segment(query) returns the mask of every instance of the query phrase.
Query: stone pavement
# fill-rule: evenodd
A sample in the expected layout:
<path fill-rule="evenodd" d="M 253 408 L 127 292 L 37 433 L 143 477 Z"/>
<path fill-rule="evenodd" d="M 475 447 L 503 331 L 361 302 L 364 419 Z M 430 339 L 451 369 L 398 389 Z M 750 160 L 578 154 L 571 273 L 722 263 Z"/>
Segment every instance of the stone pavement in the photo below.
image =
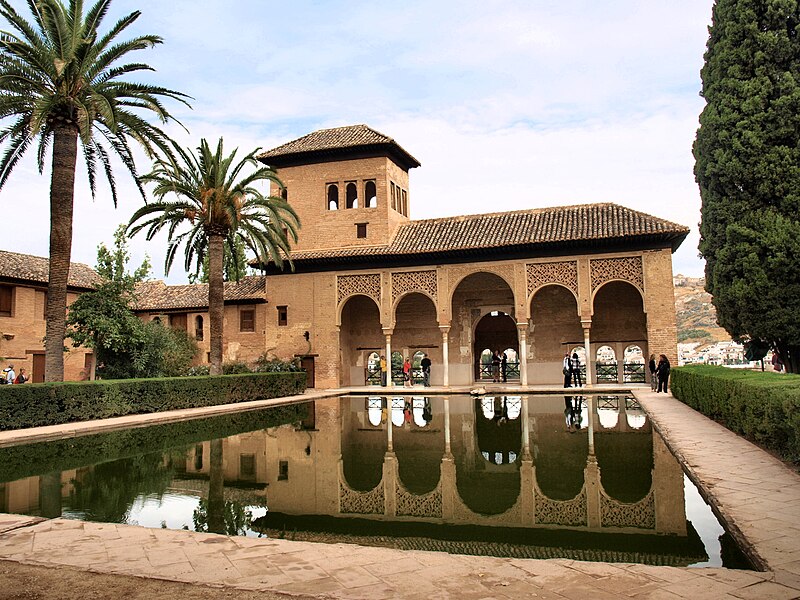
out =
<path fill-rule="evenodd" d="M 766 572 L 737 571 L 720 568 L 680 568 L 554 560 L 530 560 L 453 555 L 428 552 L 237 537 L 55 519 L 45 520 L 14 515 L 0 515 L 0 559 L 50 566 L 68 565 L 88 570 L 249 589 L 347 599 L 416 598 L 550 598 L 565 599 L 649 598 L 660 599 L 698 598 L 779 599 L 800 598 L 800 477 L 774 458 L 668 396 L 637 390 L 636 395 L 690 474 L 706 488 L 709 500 L 734 526 L 734 534 L 746 538 Z"/>

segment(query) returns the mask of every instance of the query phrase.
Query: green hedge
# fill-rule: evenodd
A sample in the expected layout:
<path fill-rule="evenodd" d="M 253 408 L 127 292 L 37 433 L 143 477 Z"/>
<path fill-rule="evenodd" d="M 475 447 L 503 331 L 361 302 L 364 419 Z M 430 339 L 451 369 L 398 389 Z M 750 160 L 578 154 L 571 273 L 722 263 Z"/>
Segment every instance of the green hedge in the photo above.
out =
<path fill-rule="evenodd" d="M 307 375 L 303 372 L 286 373 L 256 373 L 236 375 L 115 380 L 88 382 L 67 382 L 15 385 L 0 387 L 0 430 L 7 430 L 108 418 L 126 415 L 227 404 L 294 395 L 304 392 Z"/>
<path fill-rule="evenodd" d="M 785 459 L 796 463 L 800 461 L 800 375 L 742 370 L 703 365 L 694 365 L 672 369 L 671 390 L 676 398 L 709 417 L 718 421 L 731 430 L 777 453 Z"/>

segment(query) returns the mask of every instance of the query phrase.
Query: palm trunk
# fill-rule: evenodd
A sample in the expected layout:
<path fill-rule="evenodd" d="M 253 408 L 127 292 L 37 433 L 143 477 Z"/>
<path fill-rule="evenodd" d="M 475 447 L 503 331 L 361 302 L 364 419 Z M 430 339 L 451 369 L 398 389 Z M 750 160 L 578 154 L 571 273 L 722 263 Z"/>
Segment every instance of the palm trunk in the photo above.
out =
<path fill-rule="evenodd" d="M 71 126 L 63 125 L 56 127 L 54 135 L 50 199 L 50 217 L 51 221 L 48 288 L 46 310 L 45 381 L 64 381 L 64 346 L 67 286 L 71 254 L 75 171 L 77 151 L 77 130 Z"/>
<path fill-rule="evenodd" d="M 208 276 L 209 286 L 210 353 L 210 374 L 215 375 L 222 374 L 224 301 L 223 264 L 224 253 L 223 236 L 216 234 L 209 234 L 209 272 Z"/>

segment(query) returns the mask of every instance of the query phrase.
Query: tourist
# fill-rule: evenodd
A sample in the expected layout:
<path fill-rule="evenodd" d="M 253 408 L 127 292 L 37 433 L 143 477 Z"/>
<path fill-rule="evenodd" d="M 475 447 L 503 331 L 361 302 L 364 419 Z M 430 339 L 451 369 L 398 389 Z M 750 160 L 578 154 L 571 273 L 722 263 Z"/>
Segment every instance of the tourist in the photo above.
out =
<path fill-rule="evenodd" d="M 16 374 L 14 370 L 14 365 L 9 363 L 8 367 L 3 370 L 3 384 L 13 384 L 16 378 Z"/>
<path fill-rule="evenodd" d="M 651 379 L 651 391 L 656 391 L 657 383 L 657 374 L 656 370 L 657 366 L 655 356 L 654 354 L 651 354 L 648 365 L 649 370 Z"/>
<path fill-rule="evenodd" d="M 25 368 L 20 368 L 20 369 L 19 373 L 14 381 L 15 384 L 23 384 L 29 380 L 29 378 L 25 373 Z"/>
<path fill-rule="evenodd" d="M 507 357 L 505 352 L 501 352 L 501 370 L 503 384 L 507 382 Z"/>
<path fill-rule="evenodd" d="M 571 387 L 572 374 L 571 367 L 571 359 L 567 351 L 564 356 L 562 367 L 562 371 L 564 378 L 564 388 L 568 388 Z"/>
<path fill-rule="evenodd" d="M 493 351 L 492 356 L 492 370 L 493 382 L 500 382 L 500 366 L 501 360 L 499 351 Z"/>
<path fill-rule="evenodd" d="M 409 358 L 406 358 L 403 365 L 404 387 L 411 387 L 411 363 Z"/>
<path fill-rule="evenodd" d="M 425 422 L 427 426 L 432 420 L 432 408 L 430 398 L 425 397 L 422 412 L 422 418 Z"/>
<path fill-rule="evenodd" d="M 663 392 L 668 394 L 668 382 L 671 368 L 670 363 L 665 354 L 660 354 L 656 370 L 658 381 L 657 393 Z"/>
<path fill-rule="evenodd" d="M 781 358 L 780 354 L 776 349 L 773 353 L 771 362 L 775 371 L 779 373 L 783 371 L 783 362 Z"/>
<path fill-rule="evenodd" d="M 431 362 L 427 354 L 425 354 L 420 364 L 423 372 L 423 383 L 425 387 L 430 387 L 430 376 Z"/>
<path fill-rule="evenodd" d="M 381 383 L 382 386 L 387 387 L 387 362 L 385 356 L 381 354 L 380 359 Z"/>
<path fill-rule="evenodd" d="M 577 352 L 573 352 L 571 361 L 570 362 L 570 366 L 573 382 L 576 387 L 581 387 L 583 386 L 580 367 L 580 360 Z"/>

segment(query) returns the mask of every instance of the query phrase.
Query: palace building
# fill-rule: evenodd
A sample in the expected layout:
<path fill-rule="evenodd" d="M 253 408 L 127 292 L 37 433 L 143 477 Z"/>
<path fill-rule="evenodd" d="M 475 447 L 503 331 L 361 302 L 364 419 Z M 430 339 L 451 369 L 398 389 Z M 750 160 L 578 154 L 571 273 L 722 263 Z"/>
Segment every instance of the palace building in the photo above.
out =
<path fill-rule="evenodd" d="M 300 239 L 291 253 L 294 269 L 259 264 L 267 276 L 265 336 L 279 357 L 300 356 L 315 387 L 356 386 L 374 382 L 379 356 L 392 357 L 394 380 L 402 360 L 408 356 L 417 365 L 425 353 L 431 360 L 433 385 L 469 385 L 485 377 L 487 360 L 493 351 L 504 351 L 509 361 L 507 377 L 524 385 L 560 383 L 563 354 L 578 352 L 589 381 L 630 381 L 633 373 L 644 375 L 643 360 L 653 352 L 676 359 L 676 328 L 671 256 L 689 232 L 689 228 L 611 203 L 568 206 L 422 220 L 409 219 L 412 200 L 408 172 L 421 164 L 395 141 L 363 124 L 317 131 L 261 154 L 259 160 L 276 169 L 286 189 L 272 191 L 285 197 L 301 219 Z"/>
<path fill-rule="evenodd" d="M 291 253 L 293 265 L 256 264 L 264 273 L 225 285 L 224 361 L 253 361 L 264 353 L 284 359 L 298 358 L 309 374 L 310 387 L 329 388 L 380 383 L 379 356 L 391 357 L 393 381 L 402 385 L 401 364 L 406 357 L 412 360 L 415 381 L 420 379 L 419 362 L 426 353 L 432 362 L 431 384 L 463 387 L 492 377 L 491 354 L 498 351 L 506 354 L 506 380 L 524 385 L 561 384 L 563 355 L 578 353 L 586 381 L 622 383 L 646 381 L 646 357 L 663 352 L 677 365 L 676 323 L 671 256 L 688 234 L 689 228 L 611 203 L 566 206 L 412 221 L 409 171 L 421 164 L 393 139 L 362 124 L 317 131 L 261 154 L 259 160 L 276 169 L 286 188 L 271 190 L 287 199 L 301 219 L 300 236 Z M 2 252 L 0 266 L 0 356 L 26 367 L 39 381 L 43 372 L 44 303 L 48 259 Z M 143 320 L 155 319 L 190 332 L 199 343 L 198 364 L 208 360 L 208 304 L 206 284 L 169 286 L 160 281 L 140 283 L 135 310 Z M 70 299 L 95 285 L 98 277 L 88 266 L 73 264 L 70 280 Z M 90 351 L 76 348 L 66 357 L 66 379 L 84 378 L 91 359 Z"/>

